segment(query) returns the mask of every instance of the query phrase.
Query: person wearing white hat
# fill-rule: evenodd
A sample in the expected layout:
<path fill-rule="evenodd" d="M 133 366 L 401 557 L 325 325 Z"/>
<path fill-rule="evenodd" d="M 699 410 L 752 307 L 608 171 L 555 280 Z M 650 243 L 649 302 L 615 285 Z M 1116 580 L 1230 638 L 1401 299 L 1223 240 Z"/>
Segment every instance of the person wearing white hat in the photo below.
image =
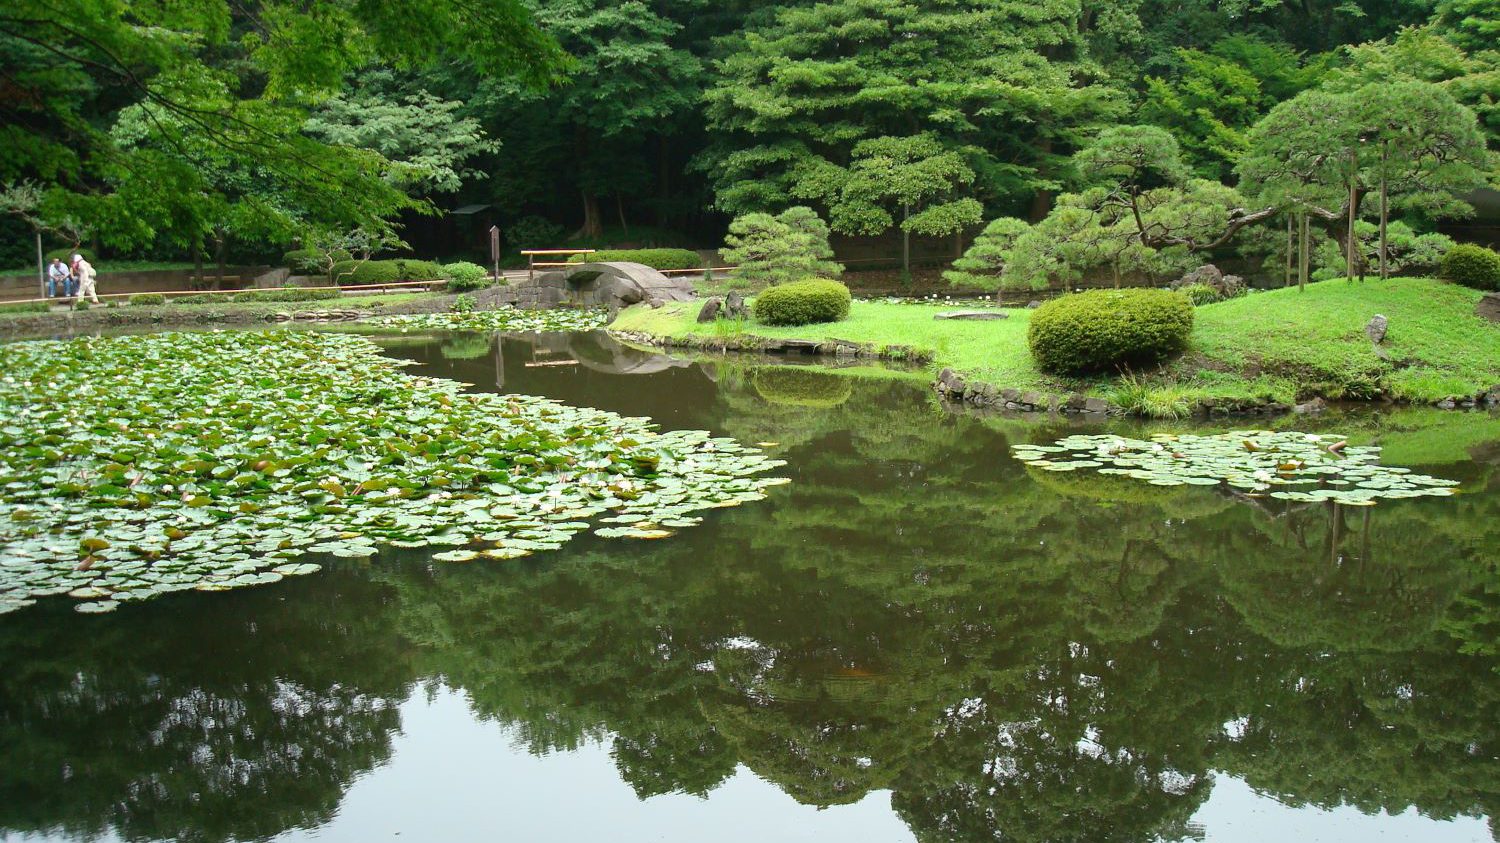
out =
<path fill-rule="evenodd" d="M 96 271 L 88 261 L 80 254 L 73 254 L 73 268 L 79 284 L 77 295 L 80 299 L 87 296 L 93 304 L 100 304 L 95 288 Z"/>

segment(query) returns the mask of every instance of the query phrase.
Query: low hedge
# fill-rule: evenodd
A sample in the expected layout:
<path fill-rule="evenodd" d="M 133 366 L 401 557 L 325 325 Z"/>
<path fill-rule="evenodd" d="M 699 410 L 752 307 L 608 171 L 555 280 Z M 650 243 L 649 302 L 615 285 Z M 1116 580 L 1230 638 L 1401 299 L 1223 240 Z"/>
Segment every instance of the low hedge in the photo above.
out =
<path fill-rule="evenodd" d="M 216 292 L 174 297 L 169 301 L 173 304 L 203 304 L 242 303 L 288 303 L 326 300 L 340 298 L 342 294 L 339 290 L 287 287 L 283 288 L 247 290 L 236 292 Z M 130 299 L 133 305 L 139 295 Z"/>
<path fill-rule="evenodd" d="M 481 266 L 470 262 L 455 262 L 443 266 L 442 270 L 448 279 L 448 290 L 455 292 L 466 292 L 484 288 L 490 285 L 491 281 L 488 270 Z"/>
<path fill-rule="evenodd" d="M 847 286 L 835 281 L 811 279 L 768 288 L 755 299 L 753 309 L 756 320 L 768 325 L 792 326 L 841 321 L 849 315 L 851 295 Z"/>
<path fill-rule="evenodd" d="M 46 302 L 21 302 L 17 303 L 0 304 L 0 314 L 13 314 L 46 313 L 50 311 L 50 305 Z"/>
<path fill-rule="evenodd" d="M 1445 253 L 1439 264 L 1439 273 L 1442 278 L 1461 285 L 1482 290 L 1500 290 L 1500 254 L 1491 249 L 1473 244 L 1455 244 Z"/>
<path fill-rule="evenodd" d="M 271 303 L 317 301 L 341 298 L 342 294 L 339 290 L 298 288 L 293 287 L 273 289 L 250 290 L 234 294 L 232 300 L 236 302 L 267 302 Z"/>
<path fill-rule="evenodd" d="M 429 261 L 402 259 L 354 261 L 341 261 L 333 265 L 333 280 L 338 284 L 359 286 L 414 281 L 431 281 L 442 280 L 447 277 L 439 264 Z"/>
<path fill-rule="evenodd" d="M 614 261 L 639 263 L 658 270 L 683 270 L 704 268 L 706 264 L 703 258 L 693 251 L 685 249 L 665 248 L 618 250 L 602 250 L 589 254 L 574 254 L 567 261 L 571 263 L 598 262 Z"/>
<path fill-rule="evenodd" d="M 1028 344 L 1039 367 L 1046 371 L 1067 375 L 1117 371 L 1122 369 L 1154 365 L 1187 348 L 1194 321 L 1193 306 L 1183 294 L 1159 289 L 1109 289 L 1070 294 L 1045 303 L 1032 314 L 1028 330 Z"/>
<path fill-rule="evenodd" d="M 166 296 L 155 293 L 133 294 L 127 300 L 128 306 L 158 306 L 166 304 Z"/>

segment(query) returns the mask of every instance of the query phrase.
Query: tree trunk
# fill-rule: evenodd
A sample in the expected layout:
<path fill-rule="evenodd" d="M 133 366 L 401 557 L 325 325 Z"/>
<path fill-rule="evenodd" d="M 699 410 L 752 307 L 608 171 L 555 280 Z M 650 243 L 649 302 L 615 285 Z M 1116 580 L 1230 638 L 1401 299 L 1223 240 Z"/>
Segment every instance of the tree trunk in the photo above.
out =
<path fill-rule="evenodd" d="M 1349 189 L 1346 254 L 1346 280 L 1352 282 L 1355 275 L 1357 257 L 1357 238 L 1355 229 L 1357 213 L 1358 191 L 1358 166 L 1357 149 L 1350 148 L 1351 174 Z"/>
<path fill-rule="evenodd" d="M 1296 247 L 1296 240 L 1294 232 L 1294 217 L 1288 213 L 1287 238 L 1286 248 L 1284 280 L 1284 287 L 1290 287 L 1292 283 L 1294 261 L 1293 254 Z"/>
<path fill-rule="evenodd" d="M 954 244 L 954 259 L 957 260 L 962 258 L 964 251 L 964 238 L 962 228 L 955 231 Z"/>
<path fill-rule="evenodd" d="M 617 193 L 615 196 L 618 216 L 622 227 L 623 236 L 629 237 L 628 225 L 623 206 L 623 201 L 621 195 Z"/>
<path fill-rule="evenodd" d="M 1113 285 L 1115 289 L 1119 289 L 1121 286 L 1121 279 L 1120 268 L 1118 260 L 1114 260 L 1111 265 L 1112 269 Z"/>
<path fill-rule="evenodd" d="M 659 173 L 658 178 L 658 198 L 659 203 L 655 217 L 657 226 L 664 228 L 668 227 L 667 210 L 670 205 L 670 167 L 669 146 L 667 138 L 664 134 L 660 138 L 658 156 Z"/>
<path fill-rule="evenodd" d="M 204 285 L 203 267 L 202 240 L 201 235 L 195 235 L 192 248 L 193 254 L 194 266 L 193 285 L 194 289 L 203 289 Z"/>
<path fill-rule="evenodd" d="M 1380 276 L 1383 281 L 1389 279 L 1387 227 L 1389 207 L 1388 202 L 1388 190 L 1386 169 L 1388 158 L 1388 140 L 1382 146 L 1381 180 L 1380 185 L 1380 215 L 1379 250 Z"/>
<path fill-rule="evenodd" d="M 902 278 L 903 284 L 909 285 L 911 281 L 910 258 L 910 233 L 904 226 L 905 221 L 909 218 L 909 206 L 903 206 L 902 251 Z"/>
<path fill-rule="evenodd" d="M 1309 220 L 1306 213 L 1302 213 L 1300 224 L 1300 240 L 1298 282 L 1299 291 L 1304 291 L 1309 278 L 1310 238 Z"/>
<path fill-rule="evenodd" d="M 218 274 L 215 285 L 215 289 L 223 289 L 223 284 L 226 273 L 227 249 L 227 237 L 223 236 L 219 236 L 216 240 L 216 258 Z"/>
<path fill-rule="evenodd" d="M 36 246 L 39 276 L 39 298 L 47 298 L 47 273 L 41 234 L 40 230 L 35 232 Z"/>
<path fill-rule="evenodd" d="M 586 190 L 582 190 L 583 216 L 583 222 L 575 236 L 583 239 L 596 240 L 602 238 L 602 224 L 599 206 L 598 197 Z"/>
<path fill-rule="evenodd" d="M 1049 214 L 1054 204 L 1054 194 L 1047 190 L 1039 190 L 1034 194 L 1028 213 L 1028 221 L 1032 223 L 1038 223 Z M 1036 144 L 1036 151 L 1043 156 L 1050 155 L 1054 145 L 1050 138 L 1044 138 Z M 1044 177 L 1048 175 L 1045 166 L 1038 168 L 1038 177 Z"/>

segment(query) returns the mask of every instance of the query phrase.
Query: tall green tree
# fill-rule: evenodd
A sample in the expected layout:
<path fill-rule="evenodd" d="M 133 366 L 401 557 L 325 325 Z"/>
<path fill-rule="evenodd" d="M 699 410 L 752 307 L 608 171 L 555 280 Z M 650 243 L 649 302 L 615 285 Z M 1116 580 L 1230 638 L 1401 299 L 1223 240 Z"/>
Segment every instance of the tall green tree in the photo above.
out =
<path fill-rule="evenodd" d="M 906 221 L 908 230 L 950 231 L 972 219 L 972 202 L 1023 207 L 1035 196 L 1057 188 L 1064 157 L 1082 129 L 1110 112 L 1117 98 L 1112 91 L 1085 78 L 1078 60 L 1078 6 L 1070 2 L 1021 3 L 1010 0 L 830 0 L 812 5 L 781 7 L 771 20 L 723 43 L 718 82 L 708 91 L 706 113 L 712 141 L 700 160 L 714 182 L 717 207 L 730 212 L 773 210 L 807 200 L 828 208 L 833 230 L 870 235 Z M 930 215 L 916 222 L 893 209 L 924 199 Z M 893 186 L 877 190 L 870 176 L 884 172 Z"/>
<path fill-rule="evenodd" d="M 143 207 L 142 202 L 172 197 L 150 188 L 161 169 L 143 158 L 158 145 L 148 141 L 124 150 L 108 130 L 123 109 L 137 105 L 177 123 L 159 134 L 174 135 L 196 147 L 218 147 L 224 154 L 253 160 L 285 182 L 301 184 L 301 190 L 362 194 L 380 177 L 379 167 L 298 134 L 307 105 L 338 90 L 348 72 L 376 59 L 414 67 L 444 59 L 467 62 L 478 71 L 520 77 L 538 85 L 556 77 L 564 59 L 552 39 L 540 32 L 519 0 L 479 4 L 442 0 L 417 7 L 355 0 L 274 1 L 248 6 L 217 0 L 182 3 L 130 3 L 123 0 L 17 0 L 0 11 L 0 49 L 14 94 L 1 99 L 0 185 L 28 179 L 47 184 L 46 213 L 76 218 L 106 241 L 125 245 L 151 239 L 152 217 L 173 214 L 178 209 Z"/>

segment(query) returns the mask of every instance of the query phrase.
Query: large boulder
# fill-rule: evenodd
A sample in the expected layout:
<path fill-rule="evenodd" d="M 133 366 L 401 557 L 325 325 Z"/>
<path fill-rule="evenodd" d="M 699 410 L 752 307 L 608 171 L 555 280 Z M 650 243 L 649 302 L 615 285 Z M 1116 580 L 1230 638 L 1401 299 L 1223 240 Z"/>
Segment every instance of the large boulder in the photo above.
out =
<path fill-rule="evenodd" d="M 1170 289 L 1177 290 L 1196 285 L 1202 285 L 1212 288 L 1221 299 L 1233 298 L 1244 292 L 1246 284 L 1242 277 L 1234 275 L 1226 275 L 1213 264 L 1206 264 L 1191 271 L 1170 285 Z"/>
<path fill-rule="evenodd" d="M 720 316 L 724 301 L 719 297 L 715 296 L 706 300 L 700 310 L 696 320 L 699 323 L 714 323 Z"/>

